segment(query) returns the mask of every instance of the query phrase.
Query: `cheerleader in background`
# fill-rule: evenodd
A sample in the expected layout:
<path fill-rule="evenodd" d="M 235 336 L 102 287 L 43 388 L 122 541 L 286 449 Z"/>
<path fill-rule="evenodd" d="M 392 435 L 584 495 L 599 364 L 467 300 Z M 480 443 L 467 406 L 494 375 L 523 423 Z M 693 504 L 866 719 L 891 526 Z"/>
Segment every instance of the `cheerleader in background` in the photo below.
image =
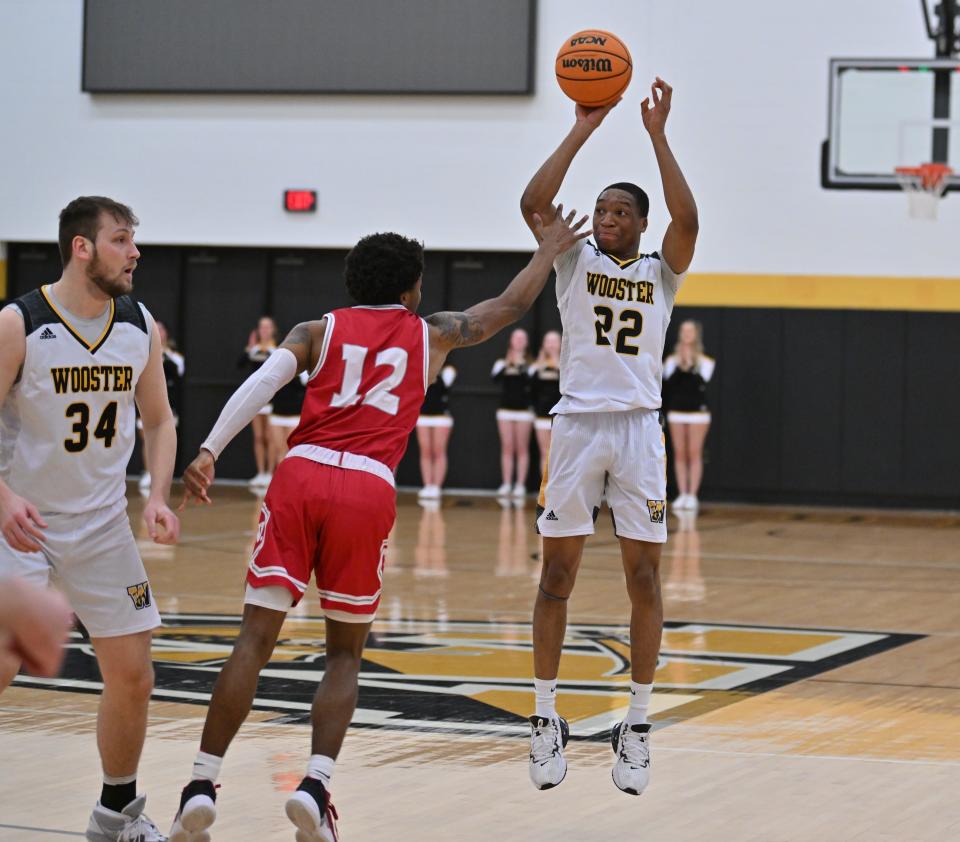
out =
<path fill-rule="evenodd" d="M 521 500 L 526 494 L 526 479 L 529 467 L 529 443 L 534 417 L 531 407 L 530 382 L 528 374 L 529 360 L 528 355 L 529 339 L 526 331 L 519 328 L 512 331 L 505 357 L 496 361 L 492 370 L 492 378 L 501 385 L 501 401 L 496 414 L 501 446 L 501 460 L 502 482 L 496 493 L 501 497 L 512 496 Z"/>
<path fill-rule="evenodd" d="M 267 404 L 253 420 L 254 452 L 257 470 L 256 476 L 251 479 L 249 486 L 262 488 L 268 486 L 277 461 L 269 428 L 269 419 L 272 412 L 272 404 Z M 275 321 L 270 316 L 262 316 L 259 320 L 256 329 L 251 332 L 244 352 L 239 359 L 238 367 L 245 368 L 247 377 L 261 366 L 277 346 L 276 339 L 277 331 Z"/>
<path fill-rule="evenodd" d="M 288 452 L 287 440 L 299 424 L 301 411 L 306 392 L 306 385 L 310 374 L 305 370 L 291 380 L 277 391 L 272 400 L 272 411 L 269 417 L 269 424 L 275 464 L 279 464 Z"/>
<path fill-rule="evenodd" d="M 711 420 L 711 415 L 706 396 L 706 386 L 715 372 L 716 360 L 704 354 L 701 324 L 688 319 L 680 325 L 674 352 L 665 360 L 663 376 L 663 394 L 673 449 L 673 460 L 679 495 L 672 505 L 677 510 L 697 511 L 699 504 L 698 495 L 703 473 L 703 448 Z"/>
<path fill-rule="evenodd" d="M 552 423 L 551 410 L 561 399 L 559 362 L 561 345 L 561 334 L 556 331 L 549 331 L 544 335 L 537 359 L 529 369 L 533 396 L 533 403 L 536 417 L 534 427 L 540 454 L 540 468 L 541 476 L 545 475 L 551 436 Z"/>
<path fill-rule="evenodd" d="M 438 500 L 441 496 L 441 491 L 447 471 L 447 447 L 453 425 L 453 419 L 449 410 L 449 392 L 457 376 L 457 370 L 451 365 L 444 365 L 436 379 L 427 390 L 416 427 L 420 456 L 420 463 L 423 485 L 418 494 L 420 500 Z"/>

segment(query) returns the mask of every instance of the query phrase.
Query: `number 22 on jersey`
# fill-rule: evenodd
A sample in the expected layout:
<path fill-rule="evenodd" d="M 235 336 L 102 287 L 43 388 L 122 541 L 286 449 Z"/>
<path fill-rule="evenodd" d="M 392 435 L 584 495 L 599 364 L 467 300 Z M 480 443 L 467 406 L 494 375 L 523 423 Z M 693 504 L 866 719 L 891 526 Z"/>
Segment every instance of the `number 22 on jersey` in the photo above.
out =
<path fill-rule="evenodd" d="M 617 332 L 615 349 L 617 353 L 632 356 L 637 356 L 639 352 L 638 347 L 629 343 L 629 339 L 639 336 L 642 332 L 643 324 L 643 316 L 639 311 L 627 309 L 620 313 L 619 321 L 623 324 Z M 595 324 L 596 338 L 596 345 L 601 346 L 608 346 L 612 344 L 606 334 L 610 332 L 614 321 L 614 313 L 612 309 L 605 306 L 599 305 L 594 307 L 594 312 L 598 319 Z"/>

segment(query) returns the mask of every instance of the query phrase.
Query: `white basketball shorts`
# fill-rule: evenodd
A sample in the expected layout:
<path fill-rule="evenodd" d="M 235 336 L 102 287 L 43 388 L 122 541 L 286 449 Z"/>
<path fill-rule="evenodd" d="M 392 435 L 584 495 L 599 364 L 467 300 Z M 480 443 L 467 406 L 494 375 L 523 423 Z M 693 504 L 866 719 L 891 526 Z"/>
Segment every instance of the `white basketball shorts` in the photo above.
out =
<path fill-rule="evenodd" d="M 150 630 L 162 625 L 153 595 L 128 519 L 125 499 L 112 506 L 84 514 L 42 513 L 46 527 L 42 552 L 26 553 L 14 550 L 0 533 L 0 579 L 16 575 L 39 587 L 45 587 L 53 575 L 54 584 L 64 592 L 72 608 L 92 637 L 115 637 Z"/>
<path fill-rule="evenodd" d="M 654 543 L 663 543 L 667 540 L 666 517 L 666 454 L 663 434 L 656 410 L 639 409 L 626 411 L 561 414 L 554 417 L 548 467 L 542 486 L 540 504 L 543 509 L 537 520 L 538 531 L 547 538 L 594 534 L 594 511 L 599 508 L 604 491 L 611 511 L 617 536 Z"/>

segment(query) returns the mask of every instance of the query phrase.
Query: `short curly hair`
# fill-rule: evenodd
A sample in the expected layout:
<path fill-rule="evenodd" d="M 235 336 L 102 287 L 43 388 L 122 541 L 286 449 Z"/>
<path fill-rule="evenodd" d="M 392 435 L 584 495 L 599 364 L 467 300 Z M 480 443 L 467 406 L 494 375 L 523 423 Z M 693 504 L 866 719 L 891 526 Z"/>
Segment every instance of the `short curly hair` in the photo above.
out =
<path fill-rule="evenodd" d="M 369 235 L 360 239 L 347 255 L 345 261 L 345 280 L 348 293 L 358 304 L 365 305 L 399 304 L 401 294 L 413 288 L 422 275 L 424 262 L 422 244 L 398 234 L 388 232 Z"/>
<path fill-rule="evenodd" d="M 636 184 L 628 182 L 617 182 L 604 188 L 600 195 L 609 190 L 615 189 L 623 191 L 631 195 L 633 199 L 640 217 L 647 217 L 649 212 L 649 199 L 645 191 Z"/>

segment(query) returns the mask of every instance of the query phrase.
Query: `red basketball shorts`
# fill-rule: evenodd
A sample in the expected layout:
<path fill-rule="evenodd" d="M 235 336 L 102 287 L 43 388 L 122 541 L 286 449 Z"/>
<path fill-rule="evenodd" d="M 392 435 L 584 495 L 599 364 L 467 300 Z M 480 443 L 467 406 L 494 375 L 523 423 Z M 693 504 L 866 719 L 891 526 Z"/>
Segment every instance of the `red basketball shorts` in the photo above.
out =
<path fill-rule="evenodd" d="M 253 587 L 281 586 L 291 591 L 294 606 L 300 601 L 314 572 L 325 615 L 336 620 L 364 622 L 373 620 L 380 601 L 387 538 L 397 516 L 395 488 L 382 478 L 365 471 L 340 468 L 297 457 L 287 457 L 276 469 L 262 506 L 257 536 L 247 575 L 247 583 Z"/>

